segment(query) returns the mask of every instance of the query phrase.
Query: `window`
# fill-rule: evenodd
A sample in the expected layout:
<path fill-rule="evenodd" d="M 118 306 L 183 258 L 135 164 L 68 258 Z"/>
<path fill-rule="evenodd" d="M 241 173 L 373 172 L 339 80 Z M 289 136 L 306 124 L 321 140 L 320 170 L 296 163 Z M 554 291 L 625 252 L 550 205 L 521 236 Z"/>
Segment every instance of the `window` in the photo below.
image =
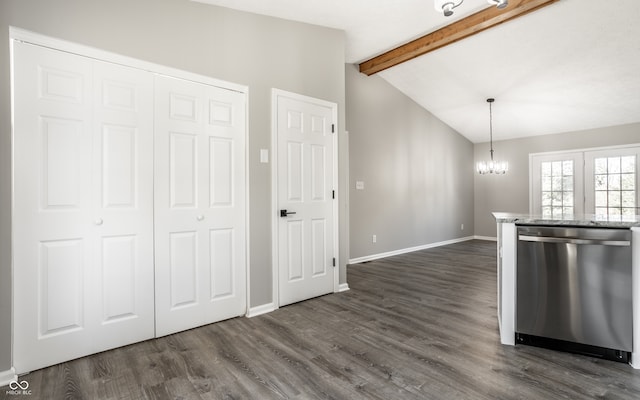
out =
<path fill-rule="evenodd" d="M 598 215 L 611 217 L 622 216 L 632 216 L 640 213 L 638 206 L 638 189 L 640 181 L 638 175 L 638 159 L 640 155 L 640 148 L 615 149 L 585 152 L 585 184 L 589 194 L 585 200 L 588 212 Z"/>
<path fill-rule="evenodd" d="M 601 215 L 611 214 L 616 215 L 635 215 L 635 157 L 629 156 L 624 157 L 604 157 L 595 159 L 595 213 Z"/>
<path fill-rule="evenodd" d="M 531 159 L 532 192 L 536 195 L 531 199 L 532 213 L 540 214 L 545 218 L 570 218 L 575 214 L 583 213 L 582 166 L 582 153 L 565 153 L 563 154 L 533 155 Z"/>
<path fill-rule="evenodd" d="M 567 218 L 584 213 L 615 219 L 640 214 L 639 201 L 640 174 L 638 172 L 638 165 L 640 158 L 640 147 L 614 148 L 566 153 L 530 154 L 530 203 L 531 213 L 554 219 Z"/>
<path fill-rule="evenodd" d="M 560 218 L 564 216 L 573 216 L 574 210 L 574 164 L 573 160 L 566 160 L 562 161 L 546 161 L 541 163 L 541 192 L 542 214 L 545 217 Z"/>

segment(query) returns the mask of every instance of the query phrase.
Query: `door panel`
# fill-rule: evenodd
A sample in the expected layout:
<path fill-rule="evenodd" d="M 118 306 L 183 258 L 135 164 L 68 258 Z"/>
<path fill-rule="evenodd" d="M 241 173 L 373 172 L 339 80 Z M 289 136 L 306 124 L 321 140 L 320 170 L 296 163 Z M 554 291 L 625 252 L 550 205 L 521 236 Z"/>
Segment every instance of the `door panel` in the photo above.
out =
<path fill-rule="evenodd" d="M 289 203 L 296 202 L 301 202 L 303 199 L 302 194 L 304 185 L 303 182 L 303 143 L 288 141 L 287 146 L 287 185 L 286 183 L 287 191 L 287 199 Z"/>
<path fill-rule="evenodd" d="M 326 228 L 326 219 L 314 219 L 311 221 L 312 225 L 311 252 L 312 252 L 312 273 L 314 277 L 320 275 L 327 273 L 327 246 L 326 239 L 327 235 Z"/>
<path fill-rule="evenodd" d="M 316 201 L 326 201 L 326 197 L 328 192 L 327 187 L 327 176 L 326 172 L 328 168 L 326 161 L 325 150 L 326 150 L 325 146 L 315 145 L 311 145 L 311 200 Z"/>
<path fill-rule="evenodd" d="M 243 94 L 197 83 L 159 76 L 156 79 L 156 164 L 155 212 L 156 262 L 156 331 L 159 336 L 241 315 L 246 312 L 245 209 L 245 102 Z"/>
<path fill-rule="evenodd" d="M 139 163 L 136 146 L 138 133 L 136 127 L 126 126 L 118 126 L 106 124 L 103 127 L 103 152 L 102 156 L 103 162 L 102 175 L 102 208 L 132 208 L 136 206 L 136 167 Z"/>
<path fill-rule="evenodd" d="M 304 278 L 304 227 L 304 222 L 300 220 L 290 220 L 286 222 L 287 236 L 287 243 L 288 255 L 286 259 L 286 263 L 288 274 L 288 282 L 299 280 Z"/>
<path fill-rule="evenodd" d="M 172 309 L 196 304 L 198 302 L 197 289 L 197 232 L 180 232 L 170 234 L 170 239 L 171 259 L 170 263 L 171 273 L 171 303 Z"/>
<path fill-rule="evenodd" d="M 89 354 L 153 337 L 152 199 L 152 107 L 152 80 L 147 73 L 29 44 L 14 43 L 14 135 L 13 139 L 14 225 L 14 365 L 18 374 Z M 111 88 L 116 87 L 129 88 L 128 97 Z"/>
<path fill-rule="evenodd" d="M 197 176 L 198 172 L 197 167 L 197 158 L 196 149 L 198 145 L 196 135 L 185 133 L 170 132 L 170 184 L 171 204 L 172 208 L 197 208 Z"/>
<path fill-rule="evenodd" d="M 211 180 L 209 185 L 210 195 L 210 207 L 226 207 L 233 206 L 233 195 L 234 189 L 233 170 L 234 160 L 233 141 L 226 139 L 210 138 L 209 143 L 209 152 L 211 161 L 209 175 Z"/>
<path fill-rule="evenodd" d="M 85 276 L 84 272 L 86 268 L 83 262 L 84 244 L 82 240 L 59 240 L 40 242 L 40 268 L 39 281 L 40 291 L 39 295 L 40 301 L 38 312 L 41 317 L 39 333 L 41 337 L 51 336 L 84 328 L 84 313 L 85 303 L 84 298 Z"/>
<path fill-rule="evenodd" d="M 234 245 L 233 241 L 234 233 L 234 229 L 215 229 L 210 231 L 210 256 L 211 282 L 211 291 L 210 300 L 214 300 L 223 297 L 235 295 L 234 272 L 235 267 L 233 253 Z"/>
<path fill-rule="evenodd" d="M 279 306 L 284 305 L 329 293 L 334 291 L 334 224 L 333 183 L 334 139 L 332 135 L 333 115 L 332 106 L 290 97 L 280 94 L 276 99 L 277 122 L 276 127 L 278 155 L 277 165 L 278 187 L 278 210 L 286 210 L 289 214 L 278 219 Z"/>
<path fill-rule="evenodd" d="M 139 267 L 136 255 L 138 253 L 136 235 L 122 235 L 102 238 L 102 290 L 104 294 L 103 323 L 111 323 L 136 316 L 136 271 Z"/>
<path fill-rule="evenodd" d="M 81 200 L 82 186 L 84 182 L 81 178 L 83 163 L 87 161 L 82 153 L 83 131 L 83 121 L 47 117 L 41 116 L 42 142 L 42 150 L 44 169 L 42 178 L 43 208 L 47 209 L 78 208 L 82 207 Z"/>

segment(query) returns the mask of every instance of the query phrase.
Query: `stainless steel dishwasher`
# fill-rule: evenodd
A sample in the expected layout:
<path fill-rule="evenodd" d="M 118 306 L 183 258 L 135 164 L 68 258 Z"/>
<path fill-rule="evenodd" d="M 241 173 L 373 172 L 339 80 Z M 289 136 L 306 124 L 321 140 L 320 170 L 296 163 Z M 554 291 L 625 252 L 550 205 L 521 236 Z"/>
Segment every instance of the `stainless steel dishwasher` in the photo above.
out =
<path fill-rule="evenodd" d="M 632 347 L 632 291 L 631 268 L 631 231 L 625 229 L 532 226 L 518 226 L 517 269 L 516 342 L 587 354 L 628 363 Z"/>

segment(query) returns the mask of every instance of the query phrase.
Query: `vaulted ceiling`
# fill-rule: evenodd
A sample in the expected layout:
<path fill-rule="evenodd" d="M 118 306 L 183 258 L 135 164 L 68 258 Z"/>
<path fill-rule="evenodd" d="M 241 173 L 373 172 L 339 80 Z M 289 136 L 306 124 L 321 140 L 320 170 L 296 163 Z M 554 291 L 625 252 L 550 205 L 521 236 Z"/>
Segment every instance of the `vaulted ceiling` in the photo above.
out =
<path fill-rule="evenodd" d="M 494 140 L 549 134 L 640 122 L 640 0 L 559 0 L 553 4 L 378 73 L 384 79 L 474 143 L 488 141 L 488 107 L 485 98 L 494 97 Z M 449 18 L 435 11 L 432 0 L 195 0 L 205 3 L 345 30 L 346 39 L 345 60 L 357 64 L 488 7 L 487 0 L 465 0 Z"/>

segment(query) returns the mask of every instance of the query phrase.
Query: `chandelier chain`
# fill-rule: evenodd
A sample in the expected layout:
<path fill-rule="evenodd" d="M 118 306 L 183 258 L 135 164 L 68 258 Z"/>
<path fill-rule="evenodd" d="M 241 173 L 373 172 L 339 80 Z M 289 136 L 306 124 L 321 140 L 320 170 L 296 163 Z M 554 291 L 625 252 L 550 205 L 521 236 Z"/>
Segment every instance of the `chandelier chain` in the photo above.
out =
<path fill-rule="evenodd" d="M 496 100 L 493 98 L 487 98 L 486 100 L 489 104 L 489 117 L 490 149 L 490 158 L 489 162 L 481 161 L 477 163 L 477 170 L 481 175 L 488 174 L 497 174 L 501 175 L 506 173 L 508 170 L 508 163 L 505 161 L 494 161 L 493 136 L 493 120 L 492 103 Z"/>
<path fill-rule="evenodd" d="M 493 99 L 488 99 L 490 100 L 486 100 L 489 102 L 490 112 L 490 151 L 491 161 L 495 160 L 494 159 L 494 154 L 492 136 L 492 105 Z"/>

